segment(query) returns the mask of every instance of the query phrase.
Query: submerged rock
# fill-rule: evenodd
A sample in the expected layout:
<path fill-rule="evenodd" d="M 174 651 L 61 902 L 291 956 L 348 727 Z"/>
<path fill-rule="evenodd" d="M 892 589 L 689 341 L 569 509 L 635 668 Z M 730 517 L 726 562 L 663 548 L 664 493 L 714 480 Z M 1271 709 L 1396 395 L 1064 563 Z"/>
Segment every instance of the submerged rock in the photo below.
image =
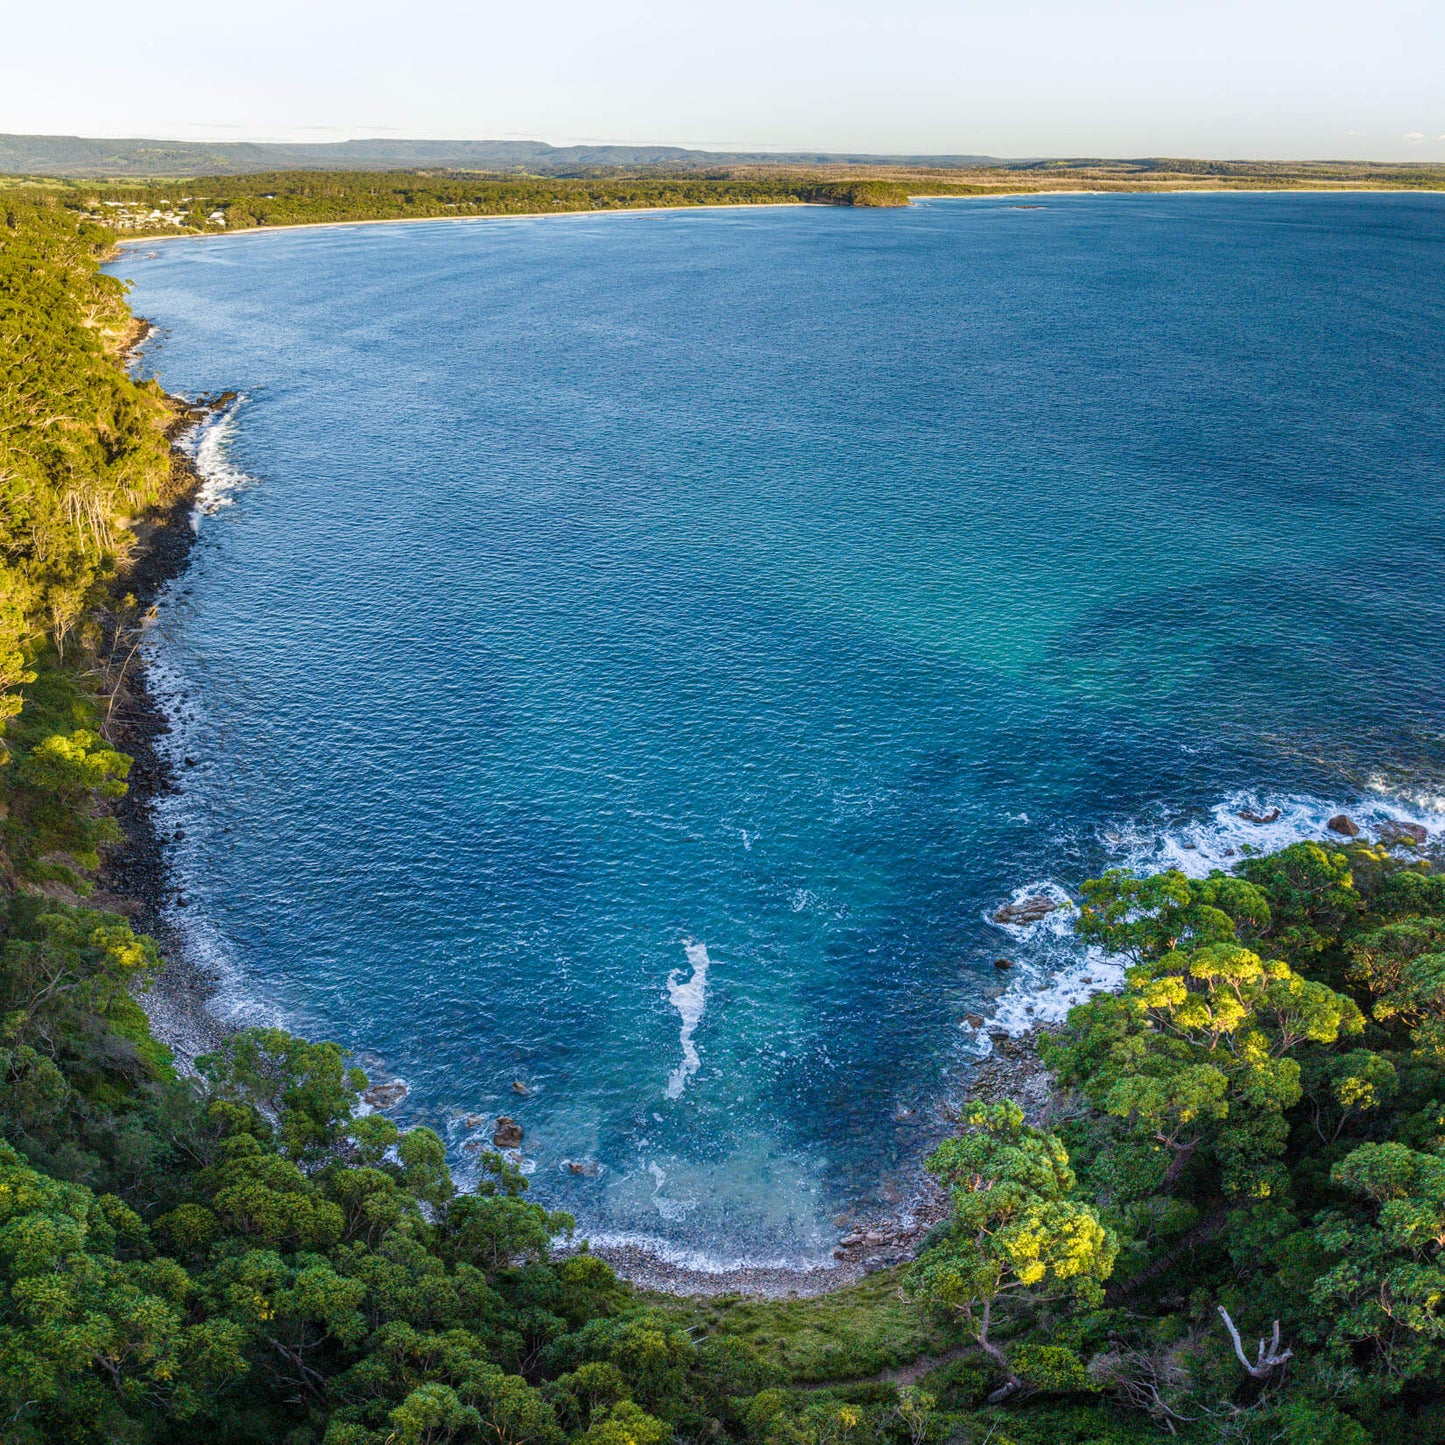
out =
<path fill-rule="evenodd" d="M 1046 896 L 1035 895 L 1023 899 L 1018 902 L 1006 904 L 997 909 L 992 916 L 995 923 L 1013 925 L 1030 924 L 1038 921 L 1062 906 Z"/>
<path fill-rule="evenodd" d="M 523 1097 L 529 1096 L 531 1092 L 529 1086 L 522 1082 L 514 1080 L 512 1084 L 513 1091 Z"/>
<path fill-rule="evenodd" d="M 591 1178 L 599 1177 L 604 1167 L 597 1161 L 592 1159 L 573 1160 L 568 1159 L 561 1161 L 561 1168 L 565 1171 L 576 1176 Z"/>
<path fill-rule="evenodd" d="M 365 1103 L 376 1109 L 384 1109 L 391 1108 L 405 1098 L 409 1092 L 408 1086 L 400 1080 L 393 1080 L 373 1085 L 366 1090 L 362 1096 Z"/>
<path fill-rule="evenodd" d="M 1006 970 L 1015 967 L 1014 963 L 1011 959 L 1000 957 L 993 960 L 993 966 L 999 970 Z"/>
<path fill-rule="evenodd" d="M 1428 831 L 1421 825 L 1401 820 L 1392 819 L 1379 824 L 1376 830 L 1380 842 L 1390 845 L 1406 843 L 1418 846 L 1425 844 L 1428 838 Z"/>
<path fill-rule="evenodd" d="M 1239 810 L 1237 815 L 1246 822 L 1257 825 L 1265 825 L 1277 821 L 1281 815 L 1281 808 L 1275 807 L 1264 813 L 1259 813 L 1246 809 Z"/>
<path fill-rule="evenodd" d="M 498 1116 L 493 1134 L 493 1143 L 500 1149 L 517 1149 L 522 1142 L 524 1135 L 522 1127 L 516 1120 L 507 1116 Z"/>
<path fill-rule="evenodd" d="M 964 1021 L 967 1026 L 976 1030 L 982 1027 L 984 1022 L 983 1016 L 976 1013 L 971 1013 L 966 1016 Z"/>
<path fill-rule="evenodd" d="M 1355 838 L 1360 834 L 1360 828 L 1346 815 L 1342 813 L 1328 819 L 1326 826 L 1329 830 L 1350 838 Z"/>

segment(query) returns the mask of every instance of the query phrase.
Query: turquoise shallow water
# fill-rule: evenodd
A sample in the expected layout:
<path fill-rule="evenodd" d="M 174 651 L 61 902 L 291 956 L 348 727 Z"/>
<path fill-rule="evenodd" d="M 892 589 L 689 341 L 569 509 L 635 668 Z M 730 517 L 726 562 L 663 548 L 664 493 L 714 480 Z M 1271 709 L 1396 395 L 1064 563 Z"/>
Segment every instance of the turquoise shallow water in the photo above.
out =
<path fill-rule="evenodd" d="M 179 392 L 236 388 L 243 402 L 195 442 L 213 486 L 192 569 L 165 604 L 152 658 L 172 697 L 185 792 L 164 803 L 191 946 L 224 973 L 223 1008 L 343 1040 L 412 1086 L 400 1116 L 441 1128 L 466 1173 L 472 1116 L 517 1115 L 536 1188 L 598 1235 L 643 1237 L 714 1259 L 826 1257 L 838 1212 L 892 1201 L 985 1043 L 959 1019 L 981 1007 L 1018 1027 L 1111 976 L 1051 922 L 1020 932 L 987 921 L 1000 902 L 1033 886 L 1067 889 L 1109 862 L 1226 862 L 1229 850 L 1313 833 L 1336 806 L 1436 820 L 1445 783 L 1444 198 L 1236 195 L 943 202 L 881 212 L 805 208 L 326 229 L 169 243 L 125 254 L 136 310 L 159 325 L 143 365 Z M 1237 818 L 1245 803 L 1284 809 L 1267 829 Z M 597 1160 L 596 1177 L 573 1177 L 565 1160 Z M 1018 961 L 999 999 L 998 955 Z"/>

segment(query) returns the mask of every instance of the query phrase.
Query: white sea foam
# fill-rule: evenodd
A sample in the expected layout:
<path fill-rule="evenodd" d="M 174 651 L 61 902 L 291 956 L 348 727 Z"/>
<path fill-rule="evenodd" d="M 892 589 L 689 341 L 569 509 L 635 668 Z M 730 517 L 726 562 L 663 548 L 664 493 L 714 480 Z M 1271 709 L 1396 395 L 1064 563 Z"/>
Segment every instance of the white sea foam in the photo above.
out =
<path fill-rule="evenodd" d="M 742 1269 L 757 1270 L 778 1270 L 831 1269 L 839 1267 L 830 1250 L 812 1255 L 803 1253 L 787 1255 L 714 1254 L 695 1246 L 641 1232 L 608 1232 L 580 1231 L 594 1248 L 639 1250 L 668 1265 L 706 1275 L 721 1275 Z"/>
<path fill-rule="evenodd" d="M 195 884 L 202 867 L 202 842 L 215 824 L 205 809 L 194 805 L 187 790 L 159 794 L 152 803 L 159 832 L 168 836 L 181 829 L 187 841 L 171 844 L 171 858 L 179 894 L 189 900 L 184 908 L 172 900 L 164 910 L 168 922 L 175 930 L 187 961 L 215 985 L 206 1007 L 219 1018 L 235 1025 L 295 1025 L 273 1002 L 246 989 L 228 939 L 206 912 Z M 142 644 L 148 686 L 168 721 L 169 731 L 156 740 L 156 748 L 179 777 L 189 772 L 183 761 L 192 754 L 205 754 L 209 727 L 200 698 L 204 691 L 184 671 L 166 642 L 166 616 L 177 591 L 186 585 L 184 576 L 170 583 L 162 597 L 159 624 L 148 632 Z M 190 457 L 202 482 L 189 520 L 198 532 L 203 518 L 232 503 L 236 493 L 254 480 L 234 465 L 228 453 L 242 396 L 224 410 L 210 414 L 181 437 L 179 445 Z"/>
<path fill-rule="evenodd" d="M 1326 827 L 1330 818 L 1344 813 L 1362 829 L 1362 836 L 1375 836 L 1381 824 L 1393 821 L 1415 822 L 1437 837 L 1445 828 L 1445 810 L 1438 806 L 1440 800 L 1388 788 L 1381 779 L 1367 794 L 1348 800 L 1326 800 L 1311 795 L 1247 791 L 1236 791 L 1215 805 L 1208 817 L 1169 823 L 1135 823 L 1100 830 L 1100 840 L 1114 857 L 1110 864 L 1141 874 L 1174 867 L 1192 878 L 1203 878 L 1216 869 L 1228 871 L 1252 854 L 1274 852 L 1293 843 L 1308 839 L 1342 841 Z"/>
<path fill-rule="evenodd" d="M 1383 780 L 1373 780 L 1370 792 L 1346 801 L 1258 790 L 1234 792 L 1214 805 L 1207 815 L 1183 819 L 1131 819 L 1099 828 L 1097 838 L 1109 856 L 1107 865 L 1141 876 L 1175 868 L 1194 879 L 1235 868 L 1249 856 L 1273 852 L 1301 840 L 1343 840 L 1326 828 L 1329 819 L 1343 812 L 1362 829 L 1361 837 L 1376 837 L 1381 824 L 1399 820 L 1419 824 L 1437 841 L 1445 832 L 1445 800 L 1423 793 L 1389 788 Z M 989 908 L 984 921 L 1008 939 L 1007 952 L 1014 965 L 987 1027 L 1018 1037 L 1036 1025 L 1061 1022 L 1070 1008 L 1095 994 L 1122 987 L 1126 959 L 1080 941 L 1073 931 L 1077 911 L 1064 887 L 1048 878 L 1024 884 L 1013 891 L 1011 903 L 1042 895 L 1064 905 L 1031 925 L 996 924 Z M 992 1050 L 985 1030 L 968 1030 L 963 1047 L 980 1057 Z M 1270 821 L 1256 823 L 1243 814 Z"/>
<path fill-rule="evenodd" d="M 680 981 L 681 969 L 676 969 L 669 974 L 666 985 L 670 1004 L 677 1009 L 681 1018 L 680 1037 L 682 1055 L 681 1064 L 670 1074 L 664 1095 L 670 1099 L 679 1098 L 683 1094 L 687 1081 L 700 1068 L 700 1057 L 692 1038 L 705 1010 L 707 977 L 710 961 L 705 944 L 687 939 L 684 946 L 692 972 L 685 982 Z"/>
<path fill-rule="evenodd" d="M 669 1223 L 681 1222 L 697 1203 L 696 1199 L 678 1200 L 670 1198 L 662 1193 L 667 1177 L 666 1173 L 656 1162 L 650 1162 L 646 1167 L 654 1182 L 651 1201 L 661 1217 Z"/>
<path fill-rule="evenodd" d="M 1070 1008 L 1098 992 L 1122 986 L 1124 961 L 1097 948 L 1082 945 L 1073 932 L 1077 911 L 1066 890 L 1054 880 L 1036 880 L 1016 888 L 1008 902 L 1018 904 L 1029 898 L 1047 897 L 1057 905 L 1053 912 L 1031 924 L 1003 924 L 995 922 L 990 909 L 984 920 L 1008 938 L 1007 952 L 1014 964 L 1008 975 L 1008 987 L 996 1004 L 989 1027 L 1018 1037 L 1037 1024 L 1061 1022 Z M 986 1054 L 991 1048 L 985 1033 L 974 1036 L 975 1052 Z"/>
<path fill-rule="evenodd" d="M 195 807 L 187 790 L 157 794 L 152 803 L 157 830 L 165 838 L 184 832 L 185 842 L 170 842 L 169 850 L 177 891 L 162 909 L 169 925 L 174 929 L 187 963 L 214 985 L 206 1008 L 220 1019 L 236 1025 L 285 1026 L 286 1020 L 272 1002 L 244 991 L 231 947 L 221 929 L 209 918 L 195 885 L 202 866 L 203 843 L 213 824 L 205 809 Z M 170 730 L 156 739 L 156 748 L 178 776 L 183 773 L 185 756 L 204 751 L 199 742 L 206 730 L 206 720 L 194 686 L 176 664 L 164 645 L 164 621 L 143 643 L 148 687 L 167 719 Z M 188 906 L 179 906 L 175 896 L 186 896 Z"/>
<path fill-rule="evenodd" d="M 190 519 L 194 530 L 199 531 L 202 519 L 234 504 L 236 493 L 254 483 L 254 479 L 236 466 L 229 453 L 234 438 L 238 411 L 247 399 L 242 395 L 223 410 L 213 413 L 188 431 L 180 441 L 181 448 L 190 458 L 202 481 Z"/>

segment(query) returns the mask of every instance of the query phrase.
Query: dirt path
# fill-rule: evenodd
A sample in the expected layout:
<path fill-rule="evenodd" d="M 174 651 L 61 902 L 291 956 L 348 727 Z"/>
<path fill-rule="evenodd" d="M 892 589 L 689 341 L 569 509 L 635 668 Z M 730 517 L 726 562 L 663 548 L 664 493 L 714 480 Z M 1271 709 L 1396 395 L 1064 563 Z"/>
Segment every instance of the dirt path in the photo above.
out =
<path fill-rule="evenodd" d="M 874 1379 L 881 1383 L 891 1383 L 901 1388 L 915 1385 L 930 1372 L 944 1364 L 975 1351 L 976 1347 L 971 1344 L 963 1344 L 952 1348 L 936 1356 L 923 1356 L 907 1365 L 881 1371 Z"/>

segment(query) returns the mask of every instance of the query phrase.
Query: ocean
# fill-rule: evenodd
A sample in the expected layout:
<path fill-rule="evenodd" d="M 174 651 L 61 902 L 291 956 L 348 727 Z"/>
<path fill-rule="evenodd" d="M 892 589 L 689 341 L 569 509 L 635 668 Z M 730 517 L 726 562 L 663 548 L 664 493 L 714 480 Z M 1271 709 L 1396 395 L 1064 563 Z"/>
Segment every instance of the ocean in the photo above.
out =
<path fill-rule="evenodd" d="M 207 481 L 191 569 L 169 590 L 147 647 L 182 791 L 160 802 L 187 948 L 220 977 L 219 1012 L 339 1041 L 409 1091 L 396 1117 L 438 1129 L 465 1184 L 499 1114 L 517 1119 L 534 1198 L 575 1213 L 583 1233 L 697 1264 L 827 1261 L 845 1221 L 908 1206 L 911 1177 L 997 1029 L 1019 1031 L 1118 979 L 1118 964 L 1078 946 L 1064 909 L 1026 928 L 992 922 L 999 905 L 1044 891 L 1063 903 L 1102 868 L 1180 866 L 1195 874 L 1321 830 L 1332 813 L 1445 826 L 1445 196 L 1217 194 L 927 201 L 899 211 L 797 207 L 325 228 L 140 244 L 113 265 L 155 330 L 139 365 L 171 391 L 241 398 L 189 440 Z"/>

